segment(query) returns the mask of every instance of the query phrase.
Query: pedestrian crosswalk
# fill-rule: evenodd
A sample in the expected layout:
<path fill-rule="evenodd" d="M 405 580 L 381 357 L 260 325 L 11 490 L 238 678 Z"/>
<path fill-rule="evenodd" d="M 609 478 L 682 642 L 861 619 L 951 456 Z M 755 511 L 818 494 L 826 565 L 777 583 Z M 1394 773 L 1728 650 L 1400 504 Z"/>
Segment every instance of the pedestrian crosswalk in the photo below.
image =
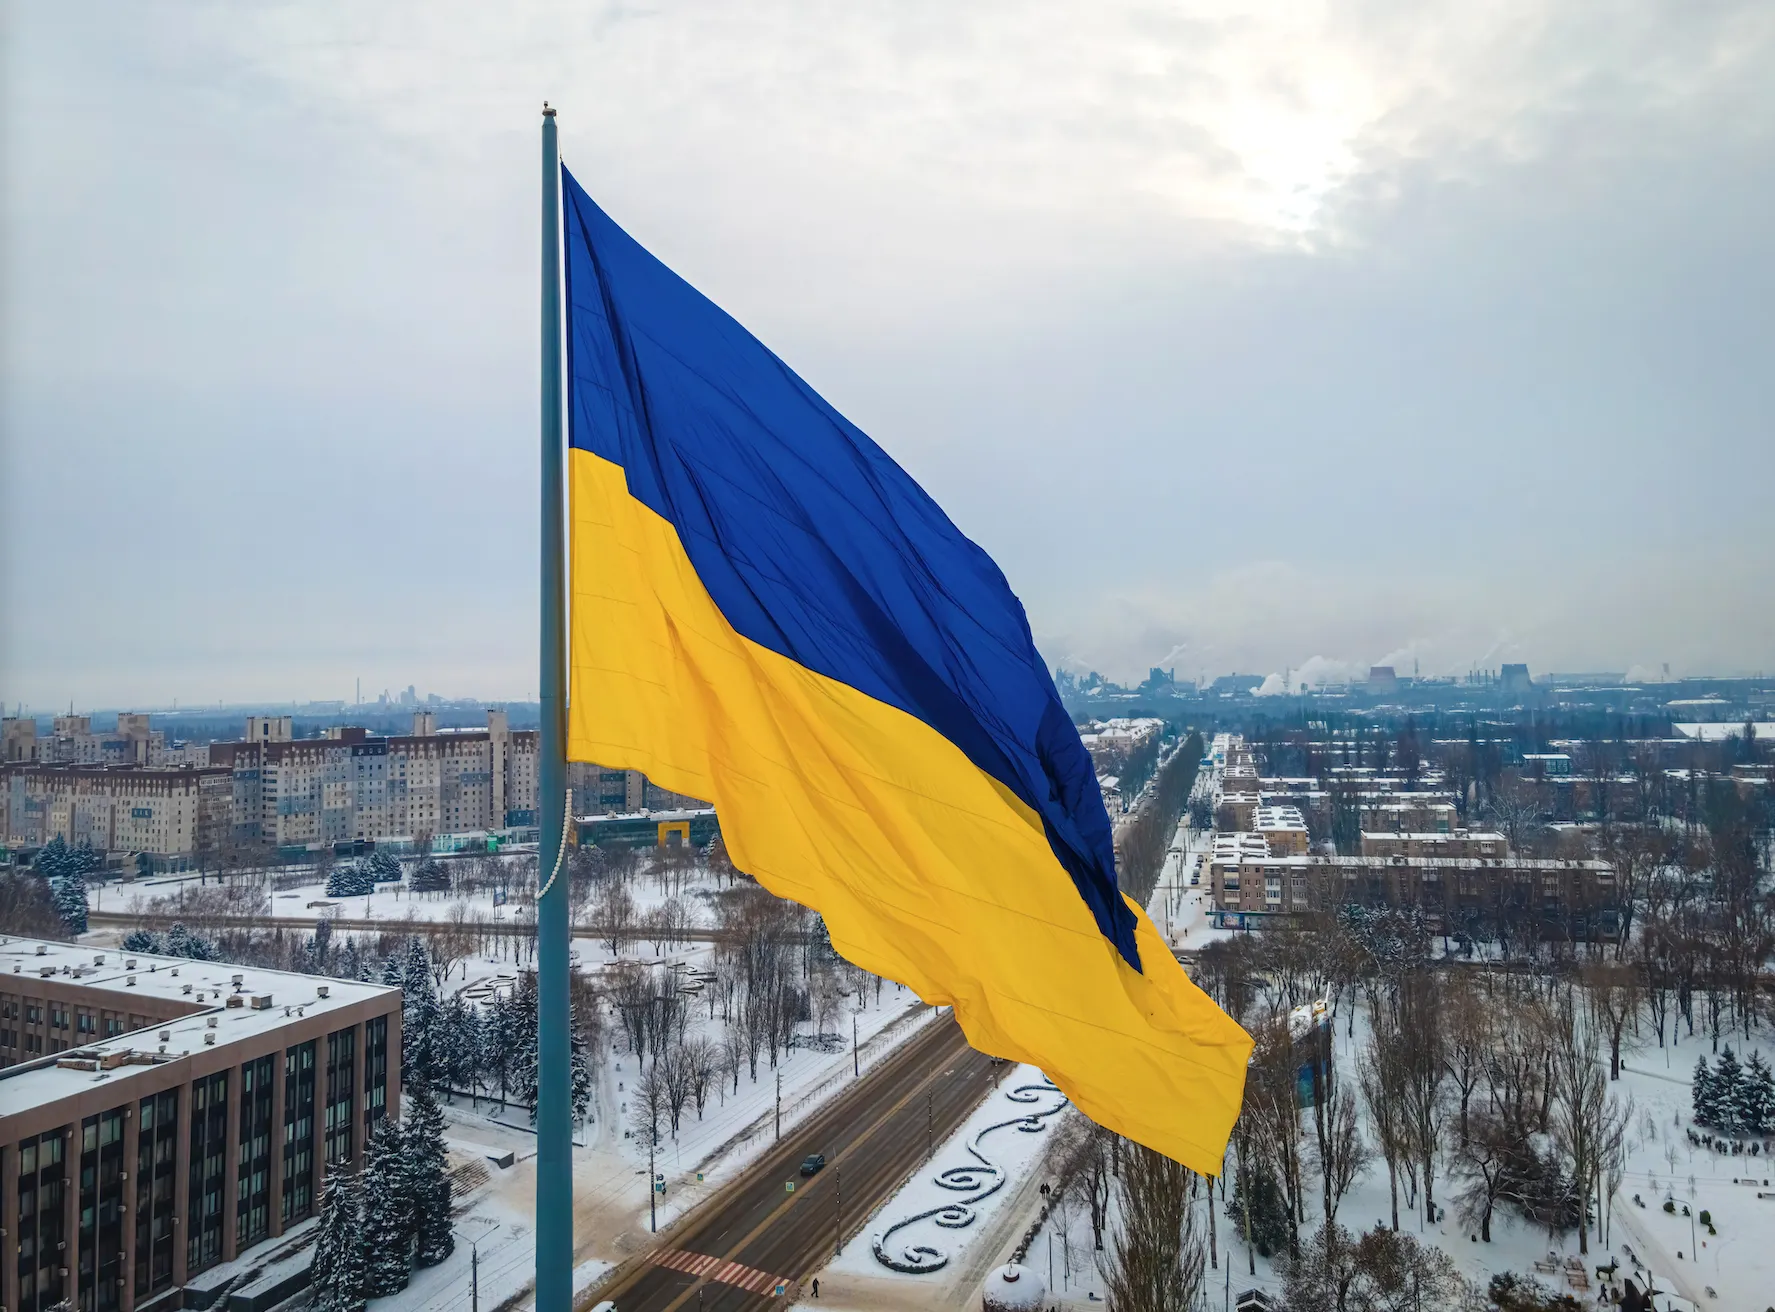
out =
<path fill-rule="evenodd" d="M 736 1286 L 758 1294 L 786 1293 L 787 1279 L 729 1260 L 685 1250 L 662 1250 L 653 1257 L 653 1263 L 695 1276 Z"/>

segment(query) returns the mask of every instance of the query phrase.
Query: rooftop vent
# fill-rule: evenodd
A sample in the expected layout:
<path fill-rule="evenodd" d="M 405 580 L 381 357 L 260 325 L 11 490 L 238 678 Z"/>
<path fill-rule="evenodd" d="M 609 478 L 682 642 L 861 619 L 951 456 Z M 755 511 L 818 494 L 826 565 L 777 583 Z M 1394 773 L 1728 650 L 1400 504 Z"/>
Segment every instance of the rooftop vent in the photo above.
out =
<path fill-rule="evenodd" d="M 135 970 L 137 967 L 137 960 L 134 958 L 128 958 L 125 962 L 125 966 L 127 970 Z"/>
<path fill-rule="evenodd" d="M 45 956 L 48 952 L 48 948 L 46 944 L 38 944 L 36 947 L 36 955 L 41 956 Z"/>
<path fill-rule="evenodd" d="M 232 982 L 234 986 L 238 988 L 243 984 L 244 976 L 240 973 L 236 973 L 232 975 Z"/>
<path fill-rule="evenodd" d="M 161 1030 L 158 1035 L 158 1041 L 164 1044 L 170 1041 L 170 1031 L 166 1030 Z"/>
<path fill-rule="evenodd" d="M 192 985 L 188 984 L 182 985 L 182 993 L 188 995 L 192 993 Z"/>
<path fill-rule="evenodd" d="M 136 987 L 136 981 L 135 976 L 132 974 L 126 976 L 126 987 Z"/>
<path fill-rule="evenodd" d="M 329 986 L 323 985 L 317 986 L 317 996 L 321 999 L 326 999 L 329 995 Z"/>
<path fill-rule="evenodd" d="M 213 1046 L 216 1041 L 216 1034 L 210 1031 L 206 1031 L 203 1036 L 203 1043 L 208 1046 Z"/>
<path fill-rule="evenodd" d="M 272 1005 L 272 995 L 268 994 L 252 995 L 251 1006 L 253 1010 L 269 1010 Z"/>
<path fill-rule="evenodd" d="M 52 965 L 39 968 L 40 977 L 47 979 L 54 975 L 55 969 Z"/>
<path fill-rule="evenodd" d="M 94 955 L 94 966 L 103 966 L 105 961 L 105 954 L 99 953 Z"/>
<path fill-rule="evenodd" d="M 206 1028 L 215 1029 L 218 1025 L 218 1017 L 212 1015 L 206 1018 Z"/>
<path fill-rule="evenodd" d="M 244 1006 L 244 1000 L 243 996 L 237 994 L 226 997 L 225 1005 L 229 1008 L 234 1009 L 240 1008 Z"/>

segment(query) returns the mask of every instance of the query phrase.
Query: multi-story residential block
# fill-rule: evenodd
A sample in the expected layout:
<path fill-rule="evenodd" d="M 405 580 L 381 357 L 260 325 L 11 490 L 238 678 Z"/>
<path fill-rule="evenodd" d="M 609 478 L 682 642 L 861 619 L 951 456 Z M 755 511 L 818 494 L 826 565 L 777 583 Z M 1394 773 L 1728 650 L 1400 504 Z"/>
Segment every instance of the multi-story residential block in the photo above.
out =
<path fill-rule="evenodd" d="M 45 1312 L 58 1306 L 124 1312 L 189 1305 L 181 1287 L 315 1214 L 328 1174 L 360 1167 L 365 1139 L 382 1117 L 399 1115 L 402 994 L 392 987 L 21 939 L 0 940 L 0 1282 L 0 1305 L 12 1312 Z"/>
<path fill-rule="evenodd" d="M 4 822 L 6 842 L 21 846 L 39 846 L 58 837 L 74 846 L 87 845 L 100 854 L 146 855 L 157 869 L 182 869 L 226 845 L 231 817 L 231 780 L 225 769 L 21 763 L 0 765 L 0 817 Z"/>
<path fill-rule="evenodd" d="M 0 718 L 0 764 L 11 763 L 30 763 L 39 760 L 39 743 L 35 718 L 21 716 Z"/>
<path fill-rule="evenodd" d="M 1365 832 L 1361 834 L 1361 857 L 1483 858 L 1488 859 L 1505 857 L 1509 851 L 1507 840 L 1501 833 L 1458 829 L 1451 833 L 1425 833 Z"/>
<path fill-rule="evenodd" d="M 280 847 L 316 848 L 346 842 L 491 830 L 535 823 L 538 736 L 535 730 L 511 731 L 505 711 L 492 710 L 485 729 L 437 731 L 433 712 L 417 712 L 411 735 L 380 737 L 350 726 L 329 729 L 323 738 L 290 740 L 286 725 L 250 724 L 248 740 L 210 745 L 211 762 L 231 771 L 234 840 Z"/>
<path fill-rule="evenodd" d="M 1409 798 L 1405 800 L 1366 800 L 1359 807 L 1361 832 L 1426 833 L 1452 833 L 1459 825 L 1458 809 L 1449 801 L 1431 801 Z"/>
<path fill-rule="evenodd" d="M 90 716 L 73 714 L 55 717 L 50 738 L 38 740 L 37 759 L 44 762 L 86 765 L 155 764 L 159 753 L 164 747 L 164 734 L 150 728 L 148 714 L 126 712 L 117 714 L 115 730 L 94 732 Z"/>
<path fill-rule="evenodd" d="M 1416 907 L 1437 927 L 1467 918 L 1487 919 L 1509 914 L 1559 924 L 1565 932 L 1580 938 L 1611 930 L 1620 909 L 1620 889 L 1613 869 L 1606 861 L 1504 858 L 1311 856 L 1273 856 L 1211 861 L 1211 901 L 1216 922 L 1227 928 L 1249 928 L 1267 916 L 1334 910 L 1345 906 Z"/>
<path fill-rule="evenodd" d="M 1311 846 L 1306 822 L 1299 808 L 1289 805 L 1271 806 L 1259 806 L 1254 813 L 1251 829 L 1266 840 L 1269 854 L 1277 856 L 1305 855 Z"/>

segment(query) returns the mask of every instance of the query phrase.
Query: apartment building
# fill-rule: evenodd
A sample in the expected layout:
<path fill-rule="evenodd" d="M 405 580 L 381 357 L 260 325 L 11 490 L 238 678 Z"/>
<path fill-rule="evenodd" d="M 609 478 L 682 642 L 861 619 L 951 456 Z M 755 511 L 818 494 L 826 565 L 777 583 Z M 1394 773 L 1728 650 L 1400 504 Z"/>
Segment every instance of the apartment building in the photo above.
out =
<path fill-rule="evenodd" d="M 506 711 L 490 710 L 486 729 L 437 730 L 433 712 L 416 712 L 411 735 L 378 737 L 357 726 L 335 727 L 318 739 L 290 739 L 288 717 L 255 718 L 242 741 L 210 745 L 211 763 L 230 772 L 232 784 L 232 826 L 234 841 L 284 848 L 315 848 L 344 842 L 490 830 L 536 823 L 538 734 L 533 730 L 510 730 Z"/>
<path fill-rule="evenodd" d="M 1427 833 L 1363 832 L 1361 836 L 1360 855 L 1364 857 L 1390 858 L 1394 856 L 1432 858 L 1471 858 L 1494 859 L 1507 856 L 1509 851 L 1507 840 L 1501 833 L 1457 829 L 1451 833 Z"/>
<path fill-rule="evenodd" d="M 1260 805 L 1253 814 L 1252 830 L 1265 839 L 1269 854 L 1277 856 L 1305 855 L 1310 849 L 1310 839 L 1307 825 L 1301 811 L 1293 805 Z"/>
<path fill-rule="evenodd" d="M 155 768 L 133 765 L 0 763 L 0 815 L 9 845 L 39 846 L 59 837 L 73 846 L 88 845 L 97 853 L 146 854 L 157 869 L 182 869 L 226 844 L 231 818 L 232 789 L 228 771 L 209 767 Z"/>
<path fill-rule="evenodd" d="M 0 940 L 0 1234 L 0 1305 L 12 1312 L 44 1312 L 61 1305 L 92 1312 L 144 1312 L 188 1305 L 182 1287 L 314 1214 L 328 1173 L 358 1169 L 366 1136 L 384 1116 L 399 1116 L 401 993 L 384 986 L 15 938 Z"/>
<path fill-rule="evenodd" d="M 1470 916 L 1485 919 L 1505 912 L 1557 922 L 1581 937 L 1612 926 L 1620 905 L 1620 888 L 1613 868 L 1603 860 L 1311 855 L 1210 860 L 1211 900 L 1215 922 L 1225 928 L 1251 928 L 1268 916 L 1335 910 L 1342 906 L 1417 907 L 1437 926 Z"/>

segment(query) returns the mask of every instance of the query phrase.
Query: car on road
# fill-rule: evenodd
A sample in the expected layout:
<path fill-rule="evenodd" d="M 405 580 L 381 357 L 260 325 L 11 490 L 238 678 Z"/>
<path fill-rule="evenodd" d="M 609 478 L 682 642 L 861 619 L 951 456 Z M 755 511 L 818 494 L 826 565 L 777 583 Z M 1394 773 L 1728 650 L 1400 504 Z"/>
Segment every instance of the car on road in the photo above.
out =
<path fill-rule="evenodd" d="M 826 1164 L 826 1159 L 823 1154 L 813 1153 L 806 1156 L 800 1164 L 800 1174 L 804 1177 L 810 1177 L 818 1173 Z"/>

